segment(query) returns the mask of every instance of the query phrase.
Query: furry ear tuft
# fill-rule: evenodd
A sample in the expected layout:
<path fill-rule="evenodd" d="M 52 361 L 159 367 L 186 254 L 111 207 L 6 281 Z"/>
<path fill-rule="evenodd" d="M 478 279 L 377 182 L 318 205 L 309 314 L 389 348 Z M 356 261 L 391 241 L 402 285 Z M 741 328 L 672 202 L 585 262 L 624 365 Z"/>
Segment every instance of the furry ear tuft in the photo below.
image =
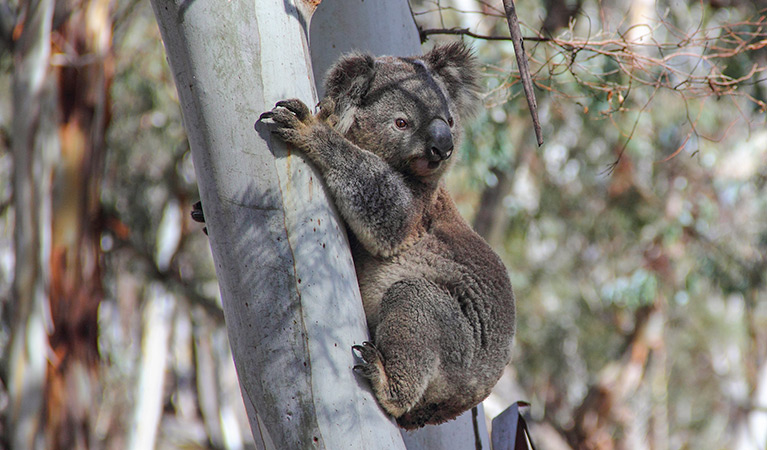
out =
<path fill-rule="evenodd" d="M 367 91 L 374 74 L 374 59 L 370 54 L 355 53 L 351 53 L 341 57 L 329 70 L 325 80 L 325 95 L 337 101 L 342 97 L 358 102 Z"/>
<path fill-rule="evenodd" d="M 325 80 L 325 97 L 333 101 L 334 106 L 334 112 L 339 119 L 336 127 L 341 133 L 345 133 L 351 127 L 355 110 L 360 104 L 368 90 L 375 73 L 374 69 L 375 61 L 371 55 L 360 53 L 351 53 L 341 57 L 329 70 Z"/>
<path fill-rule="evenodd" d="M 480 95 L 480 88 L 477 76 L 477 62 L 472 50 L 461 42 L 455 42 L 437 46 L 424 56 L 423 60 L 434 74 L 441 79 L 448 90 L 449 95 L 456 105 L 459 113 L 463 117 L 469 117 L 474 113 L 479 105 Z"/>

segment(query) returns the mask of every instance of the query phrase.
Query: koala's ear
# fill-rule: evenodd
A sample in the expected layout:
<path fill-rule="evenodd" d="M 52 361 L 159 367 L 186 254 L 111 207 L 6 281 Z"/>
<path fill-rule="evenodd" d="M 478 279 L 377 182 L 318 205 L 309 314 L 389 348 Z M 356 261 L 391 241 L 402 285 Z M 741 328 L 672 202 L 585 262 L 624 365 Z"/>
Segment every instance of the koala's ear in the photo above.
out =
<path fill-rule="evenodd" d="M 463 117 L 471 116 L 476 110 L 479 105 L 479 85 L 477 77 L 477 62 L 471 50 L 461 42 L 454 42 L 449 44 L 439 45 L 423 56 L 423 60 L 434 74 L 442 80 L 452 100 L 456 106 L 459 114 Z"/>
<path fill-rule="evenodd" d="M 342 56 L 329 70 L 325 80 L 325 95 L 335 100 L 337 105 L 340 99 L 353 104 L 357 104 L 368 90 L 369 86 L 374 74 L 374 59 L 370 54 L 353 53 Z"/>
<path fill-rule="evenodd" d="M 336 129 L 342 133 L 346 133 L 353 124 L 356 111 L 364 96 L 368 91 L 375 72 L 374 70 L 375 60 L 370 54 L 352 53 L 343 56 L 329 69 L 325 82 L 325 98 L 331 100 L 334 105 L 334 112 L 338 118 Z"/>

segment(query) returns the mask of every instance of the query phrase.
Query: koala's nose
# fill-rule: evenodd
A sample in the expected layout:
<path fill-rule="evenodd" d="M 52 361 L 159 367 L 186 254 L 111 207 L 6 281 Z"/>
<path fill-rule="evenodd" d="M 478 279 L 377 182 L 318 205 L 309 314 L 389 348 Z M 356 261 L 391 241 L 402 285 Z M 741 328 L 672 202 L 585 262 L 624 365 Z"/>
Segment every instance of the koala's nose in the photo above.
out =
<path fill-rule="evenodd" d="M 434 158 L 434 160 L 446 160 L 451 156 L 453 149 L 453 145 L 451 129 L 445 121 L 441 119 L 434 119 L 428 127 L 430 158 Z"/>

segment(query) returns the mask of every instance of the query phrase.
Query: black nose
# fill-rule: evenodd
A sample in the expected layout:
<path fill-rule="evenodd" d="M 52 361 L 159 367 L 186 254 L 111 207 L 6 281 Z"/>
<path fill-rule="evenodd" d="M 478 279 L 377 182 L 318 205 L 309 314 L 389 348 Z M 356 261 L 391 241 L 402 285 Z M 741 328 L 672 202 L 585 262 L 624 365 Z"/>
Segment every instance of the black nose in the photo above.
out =
<path fill-rule="evenodd" d="M 453 145 L 451 129 L 445 121 L 441 119 L 434 119 L 428 127 L 428 133 L 429 139 L 428 146 L 430 154 L 429 157 L 434 160 L 446 160 L 451 156 L 453 149 Z"/>

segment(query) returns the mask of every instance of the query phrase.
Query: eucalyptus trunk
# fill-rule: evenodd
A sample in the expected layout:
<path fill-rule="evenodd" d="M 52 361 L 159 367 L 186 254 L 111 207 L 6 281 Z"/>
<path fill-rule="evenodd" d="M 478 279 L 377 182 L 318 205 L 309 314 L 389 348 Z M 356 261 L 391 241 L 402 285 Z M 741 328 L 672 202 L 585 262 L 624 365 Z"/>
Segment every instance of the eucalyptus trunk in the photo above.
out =
<path fill-rule="evenodd" d="M 259 124 L 253 129 L 257 117 L 280 100 L 295 96 L 311 106 L 317 103 L 315 81 L 343 51 L 358 49 L 380 54 L 412 55 L 420 52 L 420 43 L 407 3 L 335 1 L 320 5 L 314 25 L 312 17 L 317 3 L 270 0 L 219 2 L 204 0 L 180 3 L 152 0 L 179 95 L 193 158 L 223 302 L 226 323 L 243 397 L 257 445 L 266 448 L 343 448 L 390 449 L 405 448 L 401 435 L 391 418 L 379 407 L 366 380 L 354 376 L 352 346 L 369 338 L 344 226 L 323 188 L 320 176 L 299 153 L 294 153 Z M 453 443 L 458 433 L 473 445 L 472 425 L 465 420 L 422 433 L 407 433 L 408 448 L 427 448 L 434 436 L 443 435 Z"/>

